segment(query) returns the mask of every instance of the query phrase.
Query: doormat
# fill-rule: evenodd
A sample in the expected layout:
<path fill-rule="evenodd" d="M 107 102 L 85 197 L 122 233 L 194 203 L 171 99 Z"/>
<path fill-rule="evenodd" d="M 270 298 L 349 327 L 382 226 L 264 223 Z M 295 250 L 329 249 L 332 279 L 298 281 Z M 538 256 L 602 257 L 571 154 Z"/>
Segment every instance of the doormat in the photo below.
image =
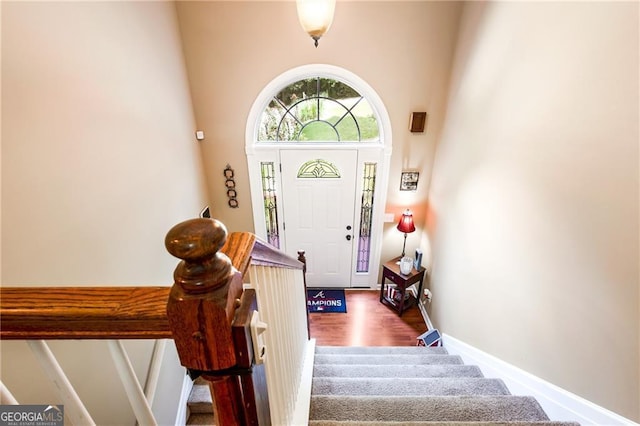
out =
<path fill-rule="evenodd" d="M 308 312 L 313 313 L 317 312 L 324 313 L 322 312 L 333 313 L 347 313 L 346 307 L 345 292 L 341 289 L 307 289 L 307 304 Z"/>

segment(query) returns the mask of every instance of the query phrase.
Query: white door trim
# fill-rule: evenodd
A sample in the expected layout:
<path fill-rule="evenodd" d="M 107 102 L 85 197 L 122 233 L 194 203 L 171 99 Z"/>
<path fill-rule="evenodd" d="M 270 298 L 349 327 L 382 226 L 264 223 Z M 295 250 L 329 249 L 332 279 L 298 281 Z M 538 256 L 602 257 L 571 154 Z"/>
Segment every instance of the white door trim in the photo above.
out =
<path fill-rule="evenodd" d="M 358 149 L 358 159 L 357 184 L 361 189 L 362 175 L 362 165 L 366 162 L 374 162 L 378 164 L 376 176 L 375 201 L 373 208 L 370 264 L 369 273 L 352 273 L 351 286 L 376 288 L 380 260 L 384 213 L 386 203 L 392 145 L 392 132 L 390 118 L 382 100 L 373 88 L 361 78 L 347 70 L 336 66 L 324 64 L 310 64 L 291 69 L 278 76 L 264 87 L 255 100 L 248 115 L 245 133 L 245 149 L 248 165 L 254 221 L 254 233 L 266 241 L 266 230 L 264 216 L 260 168 L 260 163 L 266 161 L 279 162 L 279 149 L 293 148 L 291 144 L 283 144 L 263 142 L 257 144 L 258 127 L 261 114 L 276 93 L 289 84 L 304 78 L 320 77 L 331 78 L 343 81 L 355 88 L 371 105 L 379 125 L 380 142 L 370 143 L 332 143 L 298 144 L 294 149 Z M 282 195 L 281 181 L 276 179 L 276 191 Z M 359 197 L 357 197 L 356 209 L 360 209 Z M 280 228 L 280 233 L 284 236 L 284 230 Z"/>

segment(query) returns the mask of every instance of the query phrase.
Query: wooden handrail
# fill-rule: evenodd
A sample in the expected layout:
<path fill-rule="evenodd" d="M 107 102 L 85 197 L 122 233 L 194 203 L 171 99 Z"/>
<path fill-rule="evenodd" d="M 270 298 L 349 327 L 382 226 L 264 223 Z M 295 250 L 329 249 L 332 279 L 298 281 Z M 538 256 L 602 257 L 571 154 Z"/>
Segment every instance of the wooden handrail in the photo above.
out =
<path fill-rule="evenodd" d="M 38 287 L 10 288 L 2 287 L 0 291 L 0 338 L 4 340 L 67 339 L 149 339 L 172 338 L 166 313 L 166 306 L 170 288 L 166 287 Z"/>
<path fill-rule="evenodd" d="M 32 287 L 0 287 L 0 340 L 69 339 L 149 339 L 172 338 L 167 317 L 166 310 L 170 287 L 164 286 Z M 244 276 L 251 262 L 269 265 L 302 268 L 302 264 L 285 255 L 258 239 L 251 233 L 237 232 L 229 235 L 221 251 L 229 257 L 233 266 Z"/>
<path fill-rule="evenodd" d="M 262 240 L 256 239 L 251 254 L 251 264 L 255 265 L 279 267 L 303 270 L 305 265 L 300 261 L 280 251 L 267 243 L 263 242 Z"/>
<path fill-rule="evenodd" d="M 0 340 L 17 340 L 108 339 L 110 344 L 121 345 L 120 339 L 173 339 L 182 365 L 193 375 L 199 375 L 209 382 L 220 425 L 270 425 L 269 404 L 264 365 L 255 365 L 251 325 L 257 306 L 256 290 L 243 290 L 244 278 L 251 264 L 304 270 L 304 263 L 283 253 L 249 233 L 232 233 L 229 237 L 223 224 L 213 219 L 192 219 L 174 226 L 165 237 L 165 246 L 170 253 L 181 260 L 175 269 L 173 286 L 0 287 Z"/>

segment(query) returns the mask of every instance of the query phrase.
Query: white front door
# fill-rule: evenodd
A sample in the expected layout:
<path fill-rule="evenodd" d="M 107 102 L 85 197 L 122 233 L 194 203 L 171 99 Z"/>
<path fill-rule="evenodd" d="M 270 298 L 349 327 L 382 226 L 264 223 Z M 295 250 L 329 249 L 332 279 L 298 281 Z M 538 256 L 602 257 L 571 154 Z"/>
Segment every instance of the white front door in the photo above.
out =
<path fill-rule="evenodd" d="M 284 150 L 280 152 L 284 215 L 284 228 L 286 252 L 292 256 L 297 257 L 297 250 L 304 250 L 307 261 L 307 286 L 312 288 L 337 287 L 350 287 L 354 238 L 355 233 L 354 214 L 357 160 L 358 154 L 356 150 Z"/>

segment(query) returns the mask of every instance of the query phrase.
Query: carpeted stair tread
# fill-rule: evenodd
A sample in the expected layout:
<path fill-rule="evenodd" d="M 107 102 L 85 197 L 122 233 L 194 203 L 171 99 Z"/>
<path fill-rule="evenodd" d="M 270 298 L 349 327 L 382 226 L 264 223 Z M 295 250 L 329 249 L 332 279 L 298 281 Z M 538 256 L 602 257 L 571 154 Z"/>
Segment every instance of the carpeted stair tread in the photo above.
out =
<path fill-rule="evenodd" d="M 549 421 L 517 422 L 495 422 L 491 421 L 487 422 L 440 422 L 418 421 L 406 421 L 400 422 L 386 421 L 388 422 L 376 421 L 367 422 L 361 421 L 341 421 L 319 420 L 312 420 L 308 422 L 308 426 L 579 426 L 578 422 Z"/>
<path fill-rule="evenodd" d="M 315 354 L 315 365 L 326 364 L 366 364 L 387 365 L 400 363 L 405 364 L 423 365 L 428 364 L 456 364 L 460 365 L 463 364 L 462 358 L 456 355 L 436 354 L 428 354 L 422 355 L 412 354 L 395 357 L 387 355 L 372 355 L 366 354 L 362 355 L 354 354 Z"/>
<path fill-rule="evenodd" d="M 510 393 L 502 380 L 498 379 L 470 378 L 408 378 L 401 380 L 394 378 L 337 378 L 314 378 L 312 384 L 312 395 L 369 395 L 438 396 L 463 395 L 510 395 Z"/>
<path fill-rule="evenodd" d="M 420 355 L 429 354 L 449 354 L 445 347 L 406 346 L 375 346 L 371 347 L 357 346 L 317 346 L 315 352 L 317 354 L 367 354 L 390 355 L 395 355 L 416 354 Z"/>
<path fill-rule="evenodd" d="M 403 422 L 427 419 L 431 421 L 482 421 L 487 422 L 532 421 L 549 420 L 537 401 L 533 397 L 521 396 L 434 396 L 428 397 L 408 396 L 350 396 L 312 395 L 310 413 L 310 420 L 346 420 L 357 419 L 361 421 L 388 421 Z"/>
<path fill-rule="evenodd" d="M 204 384 L 200 384 L 194 383 L 194 385 L 189 396 L 188 400 L 187 405 L 191 413 L 198 414 L 202 413 L 206 414 L 210 414 L 213 412 L 212 403 L 212 399 L 210 389 L 208 385 Z"/>
<path fill-rule="evenodd" d="M 187 426 L 201 426 L 214 425 L 214 418 L 213 414 L 191 413 L 188 420 L 186 423 Z"/>
<path fill-rule="evenodd" d="M 383 377 L 404 378 L 471 377 L 481 378 L 483 375 L 479 367 L 474 365 L 410 365 L 403 363 L 387 365 L 345 364 L 337 364 L 315 365 L 313 372 L 313 377 Z"/>

